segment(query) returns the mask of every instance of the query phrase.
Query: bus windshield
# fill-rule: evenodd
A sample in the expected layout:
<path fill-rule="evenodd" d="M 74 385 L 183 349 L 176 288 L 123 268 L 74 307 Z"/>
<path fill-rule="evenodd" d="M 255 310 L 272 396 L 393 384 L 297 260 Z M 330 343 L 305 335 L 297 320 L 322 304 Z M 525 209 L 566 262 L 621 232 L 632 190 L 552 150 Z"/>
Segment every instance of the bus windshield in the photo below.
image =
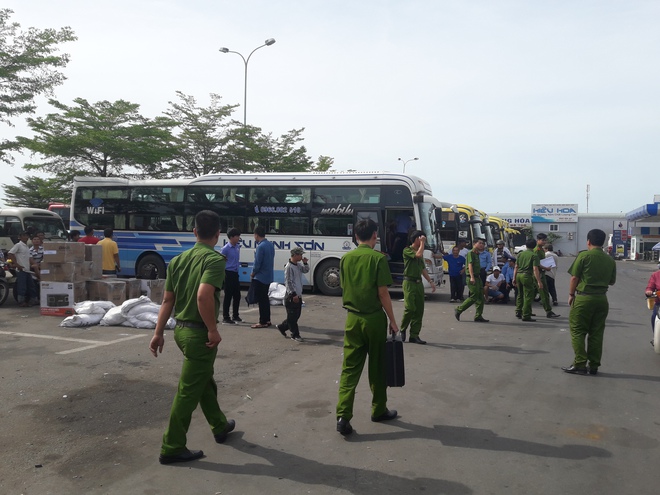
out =
<path fill-rule="evenodd" d="M 24 226 L 26 230 L 31 230 L 34 232 L 44 232 L 46 238 L 52 239 L 55 238 L 67 239 L 67 233 L 64 227 L 62 219 L 58 217 L 34 217 L 28 216 L 24 218 Z"/>
<path fill-rule="evenodd" d="M 435 214 L 435 206 L 429 203 L 420 203 L 420 230 L 423 231 L 426 238 L 426 245 L 431 251 L 436 252 L 438 248 L 438 242 L 436 237 L 437 229 Z"/>

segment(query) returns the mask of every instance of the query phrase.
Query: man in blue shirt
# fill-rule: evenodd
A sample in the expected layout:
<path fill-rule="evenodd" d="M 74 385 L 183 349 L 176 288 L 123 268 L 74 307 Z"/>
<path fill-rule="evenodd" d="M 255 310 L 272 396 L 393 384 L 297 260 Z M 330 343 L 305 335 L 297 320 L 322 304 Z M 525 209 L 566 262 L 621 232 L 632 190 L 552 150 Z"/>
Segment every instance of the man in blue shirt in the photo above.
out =
<path fill-rule="evenodd" d="M 490 272 L 492 268 L 492 256 L 486 247 L 479 255 L 480 269 L 480 273 L 479 275 L 482 281 L 482 285 L 485 285 L 485 283 L 488 272 Z"/>
<path fill-rule="evenodd" d="M 517 297 L 517 289 L 513 284 L 516 259 L 511 256 L 504 265 L 502 269 L 502 274 L 505 278 L 506 286 L 503 292 L 505 297 L 504 300 L 507 304 L 510 299 L 509 294 L 511 289 L 514 288 L 514 301 Z"/>
<path fill-rule="evenodd" d="M 228 324 L 234 324 L 243 320 L 239 317 L 240 298 L 241 298 L 239 278 L 240 247 L 240 231 L 236 228 L 232 228 L 227 233 L 229 242 L 222 247 L 221 252 L 227 259 L 226 263 L 224 289 L 225 293 L 223 303 L 223 323 Z M 233 318 L 230 318 L 230 306 L 233 310 Z"/>
<path fill-rule="evenodd" d="M 259 226 L 254 229 L 254 238 L 257 245 L 255 253 L 255 259 L 251 276 L 252 284 L 255 284 L 255 294 L 258 302 L 259 310 L 259 324 L 253 324 L 251 328 L 266 328 L 271 326 L 270 316 L 270 306 L 268 294 L 270 284 L 274 281 L 274 247 L 272 243 L 266 239 L 265 227 Z"/>
<path fill-rule="evenodd" d="M 460 250 L 458 246 L 453 246 L 451 254 L 446 254 L 442 257 L 447 263 L 450 282 L 450 302 L 457 302 L 461 300 L 464 292 L 465 266 L 466 259 L 458 253 Z"/>

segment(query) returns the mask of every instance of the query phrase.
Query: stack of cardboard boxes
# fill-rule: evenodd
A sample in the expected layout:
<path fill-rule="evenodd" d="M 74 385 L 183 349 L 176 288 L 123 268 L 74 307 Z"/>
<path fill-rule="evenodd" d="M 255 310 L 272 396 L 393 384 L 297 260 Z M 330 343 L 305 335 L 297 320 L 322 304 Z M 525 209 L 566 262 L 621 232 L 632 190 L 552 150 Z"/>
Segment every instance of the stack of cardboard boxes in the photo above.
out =
<path fill-rule="evenodd" d="M 127 299 L 140 297 L 143 293 L 152 296 L 152 300 L 158 304 L 162 302 L 165 280 L 150 280 L 103 278 L 102 271 L 102 246 L 73 242 L 44 242 L 44 256 L 41 265 L 41 315 L 68 316 L 74 314 L 74 303 L 90 300 L 108 300 L 119 306 Z"/>

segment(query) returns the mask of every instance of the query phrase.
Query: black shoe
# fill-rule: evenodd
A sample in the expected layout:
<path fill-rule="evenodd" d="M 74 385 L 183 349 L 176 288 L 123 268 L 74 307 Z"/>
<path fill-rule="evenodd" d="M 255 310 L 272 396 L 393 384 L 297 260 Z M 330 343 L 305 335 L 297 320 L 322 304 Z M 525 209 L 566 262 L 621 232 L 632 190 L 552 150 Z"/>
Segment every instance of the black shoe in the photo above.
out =
<path fill-rule="evenodd" d="M 558 306 L 558 302 L 557 301 L 553 301 L 553 306 Z"/>
<path fill-rule="evenodd" d="M 291 339 L 297 342 L 303 342 L 303 338 L 299 335 L 295 335 L 297 336 L 291 336 Z"/>
<path fill-rule="evenodd" d="M 283 330 L 279 324 L 275 325 L 275 326 L 279 331 L 285 338 L 287 337 L 286 330 Z"/>
<path fill-rule="evenodd" d="M 587 375 L 588 371 L 586 367 L 578 367 L 573 364 L 573 365 L 566 367 L 562 367 L 561 369 L 565 372 L 571 374 Z"/>
<path fill-rule="evenodd" d="M 340 434 L 345 436 L 350 434 L 354 431 L 349 421 L 344 418 L 339 418 L 337 422 L 337 430 Z"/>
<path fill-rule="evenodd" d="M 236 316 L 231 319 L 235 322 L 243 322 L 243 320 L 238 316 Z"/>
<path fill-rule="evenodd" d="M 552 311 L 551 311 L 546 314 L 547 318 L 556 318 L 560 317 L 560 315 L 555 313 Z"/>
<path fill-rule="evenodd" d="M 167 464 L 181 462 L 186 462 L 195 460 L 204 457 L 203 451 L 199 450 L 190 450 L 186 449 L 184 452 L 174 455 L 170 455 L 166 456 L 162 455 L 159 456 L 159 460 L 160 464 Z"/>
<path fill-rule="evenodd" d="M 490 321 L 486 319 L 480 316 L 480 317 L 474 319 L 475 322 L 481 322 L 485 323 Z"/>
<path fill-rule="evenodd" d="M 522 321 L 527 322 L 535 322 L 538 320 L 531 318 L 522 318 Z"/>
<path fill-rule="evenodd" d="M 401 330 L 401 334 L 402 342 L 405 342 L 406 340 L 406 330 Z"/>
<path fill-rule="evenodd" d="M 228 434 L 234 430 L 235 426 L 235 420 L 231 419 L 232 420 L 228 420 L 228 422 L 224 430 L 220 433 L 214 435 L 215 441 L 218 443 L 224 443 L 227 438 Z"/>
<path fill-rule="evenodd" d="M 518 312 L 515 313 L 516 318 L 521 319 L 522 317 L 522 313 Z"/>
<path fill-rule="evenodd" d="M 409 342 L 418 344 L 425 345 L 427 342 L 418 337 L 410 337 Z"/>
<path fill-rule="evenodd" d="M 222 323 L 225 324 L 236 324 L 235 321 L 229 318 L 223 318 Z"/>
<path fill-rule="evenodd" d="M 589 367 L 589 374 L 592 375 L 597 375 L 598 371 L 598 369 L 597 367 L 591 368 L 593 367 Z"/>
<path fill-rule="evenodd" d="M 457 309 L 455 309 L 454 314 L 457 321 L 460 321 L 460 316 L 461 314 L 459 310 Z"/>
<path fill-rule="evenodd" d="M 396 410 L 386 410 L 386 412 L 376 417 L 372 416 L 371 419 L 372 422 L 376 422 L 389 421 L 397 418 L 398 415 Z"/>

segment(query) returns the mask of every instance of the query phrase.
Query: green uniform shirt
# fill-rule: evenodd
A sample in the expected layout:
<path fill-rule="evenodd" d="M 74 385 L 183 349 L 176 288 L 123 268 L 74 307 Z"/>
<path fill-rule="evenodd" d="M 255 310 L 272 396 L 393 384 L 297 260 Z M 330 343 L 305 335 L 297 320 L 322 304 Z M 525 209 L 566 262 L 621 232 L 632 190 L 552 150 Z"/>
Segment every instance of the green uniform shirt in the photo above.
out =
<path fill-rule="evenodd" d="M 350 311 L 365 314 L 371 314 L 383 309 L 378 295 L 378 287 L 385 286 L 392 284 L 392 279 L 386 257 L 381 253 L 375 251 L 365 244 L 361 244 L 356 248 L 343 256 L 340 261 L 340 280 L 343 291 L 343 307 Z"/>
<path fill-rule="evenodd" d="M 479 257 L 479 253 L 474 251 L 475 250 L 470 250 L 466 256 L 466 274 L 469 283 L 470 277 L 469 269 L 467 265 L 472 264 L 473 266 L 473 274 L 475 278 L 480 276 L 480 271 L 481 269 Z"/>
<path fill-rule="evenodd" d="M 537 256 L 539 261 L 539 266 L 541 261 L 541 260 L 545 259 L 545 250 L 541 247 L 537 245 L 534 249 L 533 251 L 536 256 Z M 545 274 L 545 270 L 540 270 L 541 275 Z"/>
<path fill-rule="evenodd" d="M 570 267 L 568 273 L 580 279 L 576 289 L 580 292 L 587 294 L 606 294 L 609 285 L 613 285 L 616 280 L 616 266 L 614 260 L 601 249 L 597 248 L 580 252 Z"/>
<path fill-rule="evenodd" d="M 534 272 L 533 267 L 535 266 L 539 267 L 540 263 L 538 256 L 534 251 L 530 250 L 526 250 L 519 253 L 516 260 L 516 264 L 518 268 L 517 273 L 533 274 Z"/>
<path fill-rule="evenodd" d="M 197 294 L 200 284 L 205 283 L 212 285 L 217 289 L 214 294 L 215 304 L 215 314 L 217 319 L 220 307 L 220 293 L 225 275 L 226 258 L 211 247 L 202 243 L 196 243 L 194 247 L 173 258 L 168 266 L 165 290 L 174 292 L 175 296 L 174 317 L 183 321 L 204 324 L 197 305 Z"/>
<path fill-rule="evenodd" d="M 404 276 L 416 280 L 421 280 L 423 270 L 425 269 L 425 263 L 423 258 L 416 258 L 416 250 L 411 247 L 407 247 L 403 250 L 404 268 Z"/>

